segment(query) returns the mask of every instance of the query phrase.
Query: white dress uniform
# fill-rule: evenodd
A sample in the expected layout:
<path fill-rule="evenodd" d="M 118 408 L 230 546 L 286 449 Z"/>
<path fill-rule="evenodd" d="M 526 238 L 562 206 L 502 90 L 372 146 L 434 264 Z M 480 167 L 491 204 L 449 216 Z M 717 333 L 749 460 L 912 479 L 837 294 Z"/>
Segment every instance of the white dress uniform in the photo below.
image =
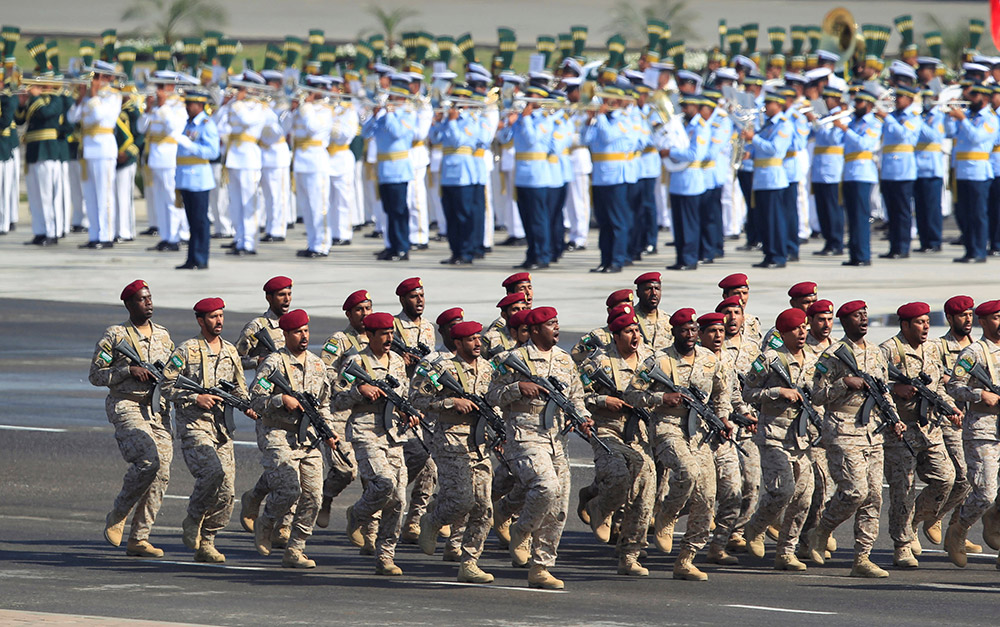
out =
<path fill-rule="evenodd" d="M 329 156 L 327 150 L 333 125 L 332 111 L 328 105 L 316 102 L 306 102 L 299 107 L 293 116 L 292 131 L 295 149 L 293 163 L 296 192 L 296 205 L 307 231 L 307 250 L 324 255 L 329 254 L 331 235 L 327 219 L 329 183 Z"/>
<path fill-rule="evenodd" d="M 228 175 L 229 212 L 235 232 L 235 250 L 256 251 L 258 227 L 257 222 L 257 195 L 260 185 L 262 163 L 261 148 L 258 144 L 266 120 L 265 105 L 254 99 L 232 100 L 225 106 L 229 129 L 225 165 Z"/>
<path fill-rule="evenodd" d="M 377 170 L 377 147 L 374 141 L 366 140 L 364 151 L 364 172 L 363 177 L 364 181 L 365 203 L 368 210 L 366 214 L 374 223 L 375 231 L 382 234 L 384 246 L 388 249 L 389 243 L 386 225 L 386 217 L 378 191 Z"/>
<path fill-rule="evenodd" d="M 292 115 L 286 109 L 280 112 L 271 107 L 265 107 L 265 122 L 262 129 L 259 144 L 261 148 L 261 191 L 265 220 L 265 233 L 274 238 L 285 238 L 287 231 L 287 225 L 291 221 L 290 206 L 290 185 L 291 151 L 286 138 L 283 121 Z"/>
<path fill-rule="evenodd" d="M 82 170 L 85 161 L 77 157 L 66 162 L 68 186 L 67 184 L 68 203 L 66 204 L 68 224 L 72 226 L 80 226 L 89 229 L 89 219 L 85 205 L 85 201 L 83 193 Z"/>
<path fill-rule="evenodd" d="M 225 156 L 230 128 L 228 120 L 228 106 L 219 106 L 211 116 L 216 125 L 220 139 L 220 158 L 211 164 L 214 180 L 220 182 L 210 191 L 209 200 L 209 218 L 212 225 L 212 232 L 215 237 L 232 237 L 234 233 L 233 225 L 230 218 L 228 185 L 222 184 Z"/>
<path fill-rule="evenodd" d="M 570 156 L 573 169 L 573 178 L 568 185 L 565 212 L 565 220 L 568 231 L 568 241 L 578 247 L 583 247 L 587 245 L 590 223 L 591 208 L 590 177 L 593 167 L 590 151 L 586 146 L 581 145 L 580 138 L 581 130 L 586 123 L 586 115 L 576 115 L 571 119 L 573 131 L 573 138 L 570 150 Z"/>
<path fill-rule="evenodd" d="M 356 109 L 351 104 L 340 104 L 332 108 L 333 124 L 328 150 L 329 158 L 329 225 L 334 239 L 348 242 L 352 240 L 355 220 L 357 195 L 355 187 L 356 177 L 356 160 L 351 148 L 351 143 L 359 132 L 360 124 Z"/>
<path fill-rule="evenodd" d="M 407 202 L 409 213 L 409 227 L 411 244 L 418 245 L 426 245 L 429 241 L 429 221 L 427 197 L 427 169 L 430 163 L 429 152 L 426 145 L 426 141 L 433 119 L 433 110 L 429 102 L 420 102 L 415 105 L 416 115 L 413 144 L 410 150 L 410 159 L 414 172 L 414 178 L 410 183 L 407 190 Z"/>
<path fill-rule="evenodd" d="M 520 217 L 515 196 L 514 174 L 515 162 L 515 152 L 512 138 L 509 142 L 499 144 L 499 186 L 495 193 L 497 212 L 500 216 L 499 222 L 506 227 L 509 237 L 522 239 L 526 236 Z"/>
<path fill-rule="evenodd" d="M 109 242 L 114 239 L 116 229 L 113 220 L 115 213 L 115 168 L 118 152 L 114 131 L 122 105 L 120 91 L 107 87 L 102 89 L 93 97 L 88 96 L 71 108 L 68 114 L 69 121 L 81 124 L 81 141 L 82 157 L 86 162 L 86 174 L 82 183 L 89 223 L 89 241 Z"/>
<path fill-rule="evenodd" d="M 441 144 L 432 144 L 428 146 L 430 162 L 428 170 L 428 203 L 431 220 L 437 223 L 438 237 L 444 237 L 447 233 L 447 222 L 441 199 L 440 180 L 440 170 L 443 157 L 443 149 Z"/>
<path fill-rule="evenodd" d="M 486 107 L 482 113 L 486 127 L 485 131 L 487 135 L 482 139 L 485 144 L 484 153 L 480 158 L 484 160 L 487 175 L 484 181 L 485 193 L 484 239 L 483 244 L 484 248 L 491 249 L 494 244 L 496 217 L 496 206 L 494 202 L 493 183 L 493 172 L 495 168 L 494 157 L 491 147 L 498 127 L 500 114 L 497 106 L 493 104 Z"/>
<path fill-rule="evenodd" d="M 164 103 L 141 116 L 137 125 L 139 132 L 145 133 L 145 142 L 147 149 L 147 165 L 151 173 L 151 180 L 146 185 L 147 210 L 156 213 L 156 222 L 160 232 L 161 239 L 171 244 L 180 243 L 182 232 L 187 231 L 186 216 L 182 207 L 175 206 L 175 177 L 177 150 L 177 137 L 184 132 L 188 118 L 183 101 L 179 96 L 170 95 Z"/>

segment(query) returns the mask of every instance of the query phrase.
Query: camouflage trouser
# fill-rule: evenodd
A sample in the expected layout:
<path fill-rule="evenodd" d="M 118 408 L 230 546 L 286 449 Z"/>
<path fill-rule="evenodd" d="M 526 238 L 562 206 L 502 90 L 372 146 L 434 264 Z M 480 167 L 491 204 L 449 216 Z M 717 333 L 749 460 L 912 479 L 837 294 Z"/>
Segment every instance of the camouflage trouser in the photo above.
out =
<path fill-rule="evenodd" d="M 784 510 L 776 551 L 777 555 L 789 555 L 793 554 L 809 510 L 814 488 L 813 463 L 806 451 L 787 450 L 780 446 L 764 445 L 759 448 L 762 474 L 762 492 L 757 510 L 746 529 L 748 538 L 756 537 L 777 520 Z"/>
<path fill-rule="evenodd" d="M 962 436 L 962 430 L 946 422 L 942 427 L 942 434 L 946 450 L 955 471 L 955 482 L 952 489 L 938 515 L 938 519 L 943 518 L 947 512 L 959 507 L 965 500 L 971 490 L 971 487 L 967 478 L 968 473 Z"/>
<path fill-rule="evenodd" d="M 647 546 L 646 537 L 652 513 L 653 502 L 655 498 L 656 478 L 653 461 L 638 442 L 628 446 L 615 435 L 602 431 L 599 436 L 613 452 L 607 453 L 596 441 L 592 442 L 595 466 L 595 481 L 600 516 L 607 518 L 624 506 L 624 511 L 618 543 L 621 553 L 636 553 Z"/>
<path fill-rule="evenodd" d="M 434 460 L 414 435 L 402 445 L 407 473 L 406 480 L 408 485 L 412 485 L 407 515 L 407 519 L 418 520 L 427 511 L 428 505 L 433 495 L 437 481 L 437 468 Z"/>
<path fill-rule="evenodd" d="M 739 462 L 742 474 L 741 501 L 740 510 L 732 532 L 742 534 L 746 526 L 757 507 L 761 482 L 761 464 L 759 448 L 752 442 L 750 434 L 744 432 L 742 437 L 738 438 L 740 443 L 746 451 L 748 455 L 739 455 Z"/>
<path fill-rule="evenodd" d="M 913 524 L 928 520 L 938 520 L 940 512 L 951 491 L 955 477 L 954 468 L 943 445 L 939 444 L 925 449 L 918 449 L 916 458 L 899 442 L 884 447 L 886 479 L 889 485 L 889 533 L 896 547 L 906 546 L 914 539 Z M 916 475 L 927 484 L 917 497 L 914 482 Z"/>
<path fill-rule="evenodd" d="M 357 467 L 344 462 L 339 455 L 333 455 L 329 446 L 325 444 L 320 447 L 327 470 L 323 485 L 323 498 L 332 498 L 336 497 L 353 482 L 357 475 Z M 353 458 L 353 448 L 345 436 L 345 423 L 334 423 L 334 430 L 340 440 L 340 446 L 342 450 L 349 453 Z"/>
<path fill-rule="evenodd" d="M 508 520 L 518 515 L 524 503 L 525 493 L 524 486 L 518 482 L 516 477 L 508 467 L 509 460 L 507 464 L 500 463 L 495 469 L 492 485 L 492 494 L 494 501 L 494 508 L 495 516 L 504 520 Z"/>
<path fill-rule="evenodd" d="M 998 472 L 1000 472 L 1000 442 L 993 440 L 965 440 L 964 445 L 966 462 L 968 467 L 967 476 L 972 489 L 958 512 L 961 520 L 965 525 L 970 526 L 976 522 L 989 507 L 993 505 L 996 500 L 998 492 Z"/>
<path fill-rule="evenodd" d="M 254 486 L 250 491 L 249 499 L 257 503 L 263 503 L 271 491 L 267 481 L 267 470 L 263 470 Z M 263 453 L 267 445 L 267 440 L 266 435 L 268 428 L 264 426 L 260 419 L 255 422 L 255 430 L 257 442 L 259 450 Z M 294 515 L 295 507 L 293 503 L 292 508 L 284 515 L 278 527 L 286 527 L 290 526 Z M 260 510 L 258 506 L 255 510 Z"/>
<path fill-rule="evenodd" d="M 715 521 L 716 527 L 712 535 L 712 542 L 724 546 L 728 541 L 737 519 L 740 514 L 740 509 L 743 502 L 742 495 L 742 488 L 743 480 L 740 465 L 740 459 L 741 455 L 733 444 L 729 442 L 723 442 L 713 439 L 711 443 L 715 465 L 716 492 Z M 744 446 L 748 453 L 750 448 L 755 448 L 751 442 L 748 446 Z"/>
<path fill-rule="evenodd" d="M 376 541 L 376 552 L 379 559 L 393 560 L 401 528 L 402 520 L 401 515 L 405 505 L 406 493 L 406 468 L 402 446 L 395 445 L 389 446 L 363 442 L 354 442 L 354 448 L 364 492 L 352 508 L 362 528 L 371 529 L 375 515 L 380 514 L 380 520 Z"/>
<path fill-rule="evenodd" d="M 435 449 L 435 458 L 437 463 L 439 487 L 433 506 L 426 514 L 434 527 L 449 525 L 454 527 L 448 541 L 450 546 L 461 528 L 461 543 L 462 561 L 476 561 L 481 555 L 486 538 L 492 525 L 493 510 L 491 494 L 492 470 L 490 457 L 479 460 L 475 454 L 467 455 L 442 453 Z"/>
<path fill-rule="evenodd" d="M 232 513 L 235 495 L 234 490 L 235 468 L 233 440 L 228 439 L 223 443 L 216 443 L 204 432 L 191 431 L 181 439 L 181 449 L 184 460 L 195 481 L 194 487 L 187 508 L 187 515 L 194 519 L 202 521 L 200 534 L 204 537 L 212 537 L 227 525 Z"/>
<path fill-rule="evenodd" d="M 820 524 L 832 530 L 854 515 L 855 555 L 869 555 L 878 535 L 879 515 L 882 503 L 883 453 L 881 445 L 848 444 L 844 446 L 836 442 L 828 445 L 827 454 L 831 476 L 836 485 L 836 490 L 823 513 Z"/>
<path fill-rule="evenodd" d="M 817 526 L 830 495 L 830 487 L 832 487 L 826 450 L 820 446 L 810 446 L 808 456 L 812 462 L 813 478 L 814 482 L 810 506 L 799 537 L 804 537 L 806 533 Z"/>
<path fill-rule="evenodd" d="M 170 467 L 173 454 L 172 434 L 160 421 L 151 419 L 150 408 L 127 400 L 116 400 L 109 397 L 106 402 L 107 414 L 115 429 L 115 437 L 124 460 L 130 464 L 124 476 L 121 490 L 115 499 L 112 510 L 116 519 L 126 518 L 134 507 L 135 512 L 131 523 L 129 541 L 147 540 L 160 507 L 169 481 Z"/>
<path fill-rule="evenodd" d="M 321 454 L 315 448 L 307 453 L 304 447 L 293 448 L 290 442 L 295 440 L 286 430 L 273 428 L 266 435 L 267 446 L 263 450 L 262 463 L 265 470 L 265 481 L 271 489 L 259 524 L 272 525 L 277 521 L 285 519 L 294 507 L 290 537 L 286 548 L 302 551 L 308 538 L 311 534 L 318 514 L 321 499 L 323 470 Z"/>
<path fill-rule="evenodd" d="M 517 481 L 524 491 L 524 499 L 517 525 L 532 536 L 532 547 L 531 564 L 548 568 L 555 564 L 558 546 L 566 521 L 566 515 L 569 504 L 570 470 L 563 443 L 508 442 L 509 453 L 507 457 Z"/>
<path fill-rule="evenodd" d="M 688 505 L 687 529 L 681 543 L 684 549 L 698 550 L 704 547 L 710 537 L 710 527 L 716 496 L 716 486 L 715 467 L 711 449 L 701 431 L 689 440 L 683 433 L 680 426 L 659 422 L 656 426 L 654 444 L 655 456 L 665 470 L 669 470 L 668 489 L 660 505 L 659 515 L 667 520 L 676 519 L 684 505 Z"/>

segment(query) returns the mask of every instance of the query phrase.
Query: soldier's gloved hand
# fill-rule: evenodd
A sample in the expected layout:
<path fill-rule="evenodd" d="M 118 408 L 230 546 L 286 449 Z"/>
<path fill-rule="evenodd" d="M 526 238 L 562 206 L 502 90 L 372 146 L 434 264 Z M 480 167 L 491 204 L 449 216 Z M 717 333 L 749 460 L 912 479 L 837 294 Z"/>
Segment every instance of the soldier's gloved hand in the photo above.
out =
<path fill-rule="evenodd" d="M 198 394 L 195 401 L 197 406 L 203 409 L 210 410 L 218 403 L 222 401 L 221 397 L 209 394 Z"/>
<path fill-rule="evenodd" d="M 154 376 L 148 370 L 142 367 L 138 366 L 130 366 L 129 371 L 131 376 L 138 381 L 143 382 L 149 381 Z"/>
<path fill-rule="evenodd" d="M 863 379 L 859 377 L 850 376 L 848 377 L 844 377 L 843 380 L 845 384 L 848 389 L 856 391 L 864 389 L 865 385 Z"/>
<path fill-rule="evenodd" d="M 468 414 L 479 409 L 477 405 L 470 400 L 462 398 L 453 398 L 454 408 L 459 414 Z"/>
<path fill-rule="evenodd" d="M 534 383 L 522 381 L 517 383 L 521 396 L 525 398 L 534 399 L 539 398 L 543 392 L 543 388 L 542 387 Z"/>
<path fill-rule="evenodd" d="M 779 388 L 779 397 L 787 401 L 792 403 L 797 402 L 803 402 L 802 396 L 797 390 L 790 388 Z"/>
<path fill-rule="evenodd" d="M 897 396 L 904 400 L 910 400 L 916 393 L 916 388 L 910 385 L 901 383 L 895 383 L 893 386 L 893 393 Z"/>
<path fill-rule="evenodd" d="M 297 411 L 301 411 L 302 407 L 298 400 L 294 397 L 290 395 L 284 394 L 282 396 L 282 402 L 285 409 L 290 412 Z"/>
<path fill-rule="evenodd" d="M 676 407 L 680 405 L 683 401 L 683 395 L 677 391 L 673 393 L 664 393 L 662 396 L 662 402 L 665 406 L 670 407 Z"/>

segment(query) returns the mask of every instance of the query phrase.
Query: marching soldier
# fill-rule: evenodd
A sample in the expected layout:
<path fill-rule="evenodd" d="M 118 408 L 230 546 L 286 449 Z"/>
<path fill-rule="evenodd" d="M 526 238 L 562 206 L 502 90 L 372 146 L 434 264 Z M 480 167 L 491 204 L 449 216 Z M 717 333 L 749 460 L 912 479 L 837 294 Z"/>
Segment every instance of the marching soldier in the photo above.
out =
<path fill-rule="evenodd" d="M 673 343 L 672 330 L 669 320 L 669 316 L 659 309 L 662 291 L 661 274 L 657 272 L 650 272 L 639 275 L 634 281 L 636 286 L 635 293 L 638 301 L 635 307 L 635 314 L 638 320 L 640 334 L 647 347 L 655 351 L 665 348 Z"/>
<path fill-rule="evenodd" d="M 749 298 L 750 289 L 747 275 L 740 273 L 727 276 L 719 282 L 718 287 L 722 289 L 723 300 L 736 294 L 740 296 L 744 312 L 744 340 L 759 343 L 762 338 L 759 317 L 748 314 L 746 310 Z"/>
<path fill-rule="evenodd" d="M 515 292 L 506 296 L 498 302 L 497 306 L 500 310 L 500 317 L 492 324 L 487 332 L 481 336 L 484 347 L 483 353 L 487 358 L 491 358 L 502 352 L 510 350 L 517 344 L 514 332 L 509 326 L 509 320 L 514 313 L 529 308 L 523 292 Z"/>

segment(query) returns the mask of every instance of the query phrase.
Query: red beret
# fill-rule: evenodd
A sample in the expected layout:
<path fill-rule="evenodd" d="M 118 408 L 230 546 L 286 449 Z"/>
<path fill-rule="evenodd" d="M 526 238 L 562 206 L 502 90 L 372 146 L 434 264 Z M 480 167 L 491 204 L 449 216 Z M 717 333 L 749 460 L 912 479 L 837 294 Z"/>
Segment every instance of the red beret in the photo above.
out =
<path fill-rule="evenodd" d="M 707 313 L 699 317 L 697 320 L 698 325 L 703 328 L 717 324 L 721 325 L 725 324 L 725 314 L 715 312 Z"/>
<path fill-rule="evenodd" d="M 524 309 L 512 314 L 508 320 L 508 327 L 515 328 L 528 324 L 528 318 L 532 311 L 531 309 Z"/>
<path fill-rule="evenodd" d="M 836 318 L 841 318 L 849 315 L 859 310 L 867 307 L 866 303 L 862 300 L 854 300 L 842 304 L 836 313 Z"/>
<path fill-rule="evenodd" d="M 309 318 L 307 312 L 301 309 L 297 309 L 288 312 L 279 318 L 279 326 L 282 330 L 289 331 L 301 328 L 309 323 Z"/>
<path fill-rule="evenodd" d="M 944 310 L 946 314 L 955 315 L 974 308 L 974 302 L 972 298 L 964 295 L 958 295 L 947 300 L 944 305 Z"/>
<path fill-rule="evenodd" d="M 806 320 L 806 313 L 800 309 L 796 308 L 789 308 L 780 313 L 776 319 L 775 326 L 779 333 L 783 333 L 791 331 L 802 325 Z"/>
<path fill-rule="evenodd" d="M 526 301 L 526 295 L 522 292 L 516 292 L 507 295 L 498 302 L 496 306 L 502 309 L 518 302 Z"/>
<path fill-rule="evenodd" d="M 343 305 L 343 310 L 348 311 L 359 304 L 365 301 L 371 301 L 372 299 L 368 291 L 366 290 L 359 290 L 350 294 L 345 301 Z"/>
<path fill-rule="evenodd" d="M 683 308 L 676 311 L 669 319 L 670 326 L 680 326 L 691 322 L 695 319 L 696 312 L 693 308 Z"/>
<path fill-rule="evenodd" d="M 897 310 L 897 315 L 900 320 L 910 320 L 930 313 L 930 307 L 927 303 L 919 302 L 912 302 L 900 306 Z"/>
<path fill-rule="evenodd" d="M 631 303 L 633 299 L 633 291 L 630 289 L 620 289 L 610 294 L 606 300 L 606 307 L 613 307 L 620 303 Z"/>
<path fill-rule="evenodd" d="M 452 327 L 451 332 L 452 339 L 460 339 L 472 336 L 481 332 L 483 328 L 481 323 L 473 321 L 463 321 Z"/>
<path fill-rule="evenodd" d="M 464 318 L 464 311 L 460 308 L 456 307 L 445 310 L 436 319 L 436 325 L 441 327 L 454 320 L 460 318 Z"/>
<path fill-rule="evenodd" d="M 124 287 L 119 298 L 123 301 L 127 301 L 132 296 L 144 288 L 148 288 L 148 284 L 143 280 L 137 279 Z"/>
<path fill-rule="evenodd" d="M 811 317 L 819 314 L 830 313 L 834 313 L 834 306 L 832 302 L 824 299 L 825 300 L 818 300 L 811 304 L 806 311 L 806 314 Z"/>
<path fill-rule="evenodd" d="M 799 298 L 809 296 L 817 293 L 817 284 L 813 282 L 800 282 L 790 287 L 788 291 L 788 295 L 793 298 Z"/>
<path fill-rule="evenodd" d="M 275 276 L 266 282 L 263 287 L 263 291 L 266 293 L 273 293 L 292 286 L 293 282 L 291 278 L 283 276 Z"/>
<path fill-rule="evenodd" d="M 632 305 L 628 303 L 620 303 L 611 309 L 607 316 L 606 321 L 609 323 L 620 316 L 634 313 L 634 309 Z"/>
<path fill-rule="evenodd" d="M 627 314 L 620 315 L 613 319 L 609 324 L 609 329 L 612 333 L 616 333 L 633 324 L 638 324 L 638 320 L 634 313 L 625 313 Z"/>
<path fill-rule="evenodd" d="M 742 300 L 738 295 L 733 295 L 723 300 L 719 303 L 715 309 L 716 312 L 721 312 L 729 307 L 737 306 L 742 309 L 743 305 Z"/>
<path fill-rule="evenodd" d="M 994 314 L 1000 311 L 1000 300 L 992 300 L 990 301 L 985 301 L 975 308 L 974 312 L 977 316 L 982 317 Z"/>
<path fill-rule="evenodd" d="M 366 331 L 389 329 L 393 329 L 394 319 L 390 313 L 379 312 L 381 313 L 371 313 L 364 318 L 363 323 Z"/>
<path fill-rule="evenodd" d="M 523 282 L 531 282 L 531 277 L 530 273 L 526 272 L 519 272 L 511 275 L 505 279 L 502 283 L 502 287 L 506 288 L 512 285 Z"/>
<path fill-rule="evenodd" d="M 398 296 L 404 295 L 416 289 L 424 287 L 419 277 L 413 277 L 403 280 L 397 287 L 394 293 Z"/>
<path fill-rule="evenodd" d="M 553 307 L 540 307 L 532 310 L 532 314 L 527 317 L 527 324 L 532 325 L 539 325 L 557 317 L 558 315 L 557 310 Z"/>
<path fill-rule="evenodd" d="M 636 285 L 640 285 L 644 283 L 651 282 L 661 282 L 661 274 L 658 272 L 647 272 L 637 277 L 634 282 Z"/>
<path fill-rule="evenodd" d="M 721 280 L 718 285 L 721 289 L 725 290 L 739 287 L 748 286 L 748 279 L 746 275 L 741 273 L 737 273 L 728 276 Z"/>
<path fill-rule="evenodd" d="M 222 298 L 206 298 L 199 301 L 195 304 L 194 309 L 195 313 L 205 314 L 225 308 L 225 304 Z"/>

